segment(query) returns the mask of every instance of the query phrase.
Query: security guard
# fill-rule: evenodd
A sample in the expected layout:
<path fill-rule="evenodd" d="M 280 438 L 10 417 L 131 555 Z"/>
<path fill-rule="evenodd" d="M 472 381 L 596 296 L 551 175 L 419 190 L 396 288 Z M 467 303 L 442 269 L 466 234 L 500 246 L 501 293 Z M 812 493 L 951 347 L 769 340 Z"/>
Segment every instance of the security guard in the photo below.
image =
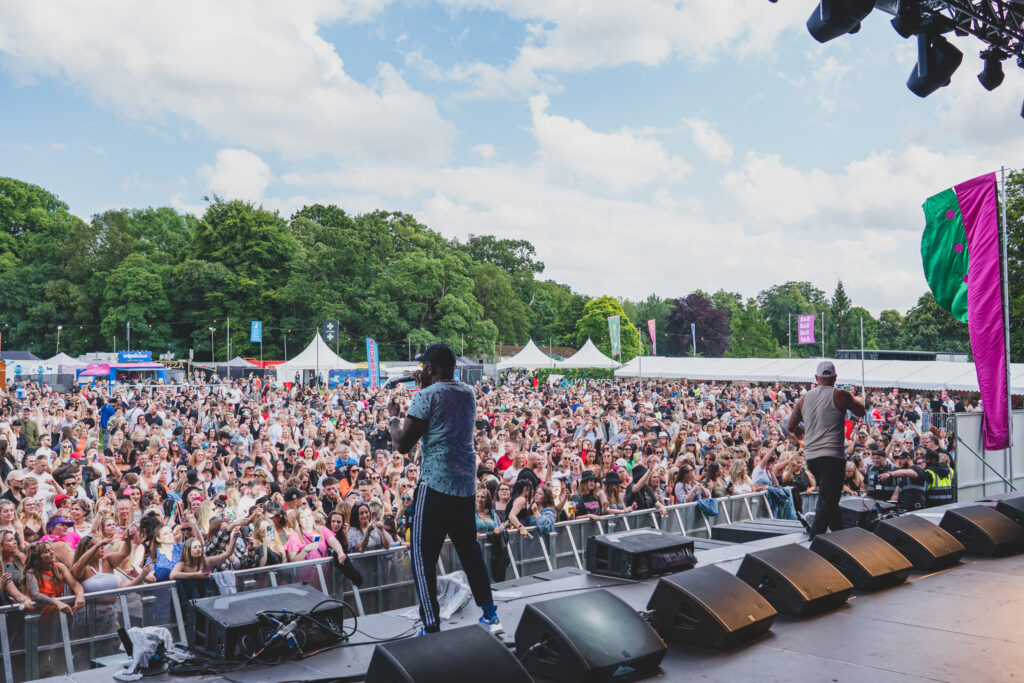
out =
<path fill-rule="evenodd" d="M 896 469 L 888 460 L 883 450 L 874 450 L 871 454 L 872 462 L 868 468 L 865 479 L 865 485 L 868 497 L 882 501 L 889 501 L 893 499 L 896 489 L 896 481 L 891 477 L 882 480 L 880 475 L 884 473 L 891 473 Z"/>
<path fill-rule="evenodd" d="M 929 449 L 925 454 L 926 465 L 925 469 L 926 479 L 926 486 L 925 495 L 927 508 L 953 503 L 953 475 L 951 467 L 941 461 L 940 455 L 937 451 Z"/>
<path fill-rule="evenodd" d="M 878 478 L 883 482 L 894 480 L 897 488 L 892 499 L 896 501 L 900 510 L 916 510 L 924 507 L 926 503 L 925 494 L 925 488 L 926 476 L 923 468 L 914 463 L 913 454 L 906 452 L 900 452 L 897 457 L 897 469 L 890 472 L 882 473 Z M 919 449 L 922 453 L 924 449 Z"/>

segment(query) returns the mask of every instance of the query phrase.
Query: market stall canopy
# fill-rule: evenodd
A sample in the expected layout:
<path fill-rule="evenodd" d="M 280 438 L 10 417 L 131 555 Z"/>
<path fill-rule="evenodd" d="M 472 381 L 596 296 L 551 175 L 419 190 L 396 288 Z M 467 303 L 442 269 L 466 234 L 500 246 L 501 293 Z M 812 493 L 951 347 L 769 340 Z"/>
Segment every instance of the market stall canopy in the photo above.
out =
<path fill-rule="evenodd" d="M 613 374 L 617 377 L 645 377 L 707 381 L 790 382 L 812 382 L 819 358 L 793 359 L 747 358 L 680 358 L 645 356 L 632 359 Z M 979 391 L 975 366 L 971 363 L 942 361 L 905 361 L 865 360 L 864 365 L 864 382 L 868 387 L 934 391 Z M 836 366 L 839 385 L 860 385 L 862 375 L 860 359 L 830 359 Z M 1012 363 L 1011 368 L 1011 387 L 1014 394 L 1024 394 L 1024 363 Z"/>
<path fill-rule="evenodd" d="M 12 350 L 0 352 L 0 360 L 7 361 L 30 361 L 41 362 L 41 359 L 28 351 Z"/>
<path fill-rule="evenodd" d="M 103 363 L 94 363 L 88 365 L 85 370 L 79 373 L 79 377 L 101 377 L 110 375 L 110 365 Z"/>
<path fill-rule="evenodd" d="M 562 361 L 559 365 L 560 368 L 587 368 L 610 369 L 620 368 L 621 364 L 602 353 L 588 337 L 587 343 L 572 356 Z"/>
<path fill-rule="evenodd" d="M 507 360 L 497 364 L 497 370 L 501 370 L 513 368 L 531 369 L 561 367 L 561 363 L 542 352 L 531 339 L 528 343 L 519 353 Z"/>
<path fill-rule="evenodd" d="M 278 379 L 282 381 L 290 381 L 295 373 L 308 370 L 317 371 L 327 371 L 333 369 L 353 370 L 357 368 L 356 364 L 350 362 L 337 355 L 325 342 L 318 332 L 310 344 L 300 353 L 290 360 L 275 366 Z"/>
<path fill-rule="evenodd" d="M 219 363 L 217 367 L 240 368 L 247 368 L 256 369 L 260 366 L 237 356 L 226 363 Z"/>

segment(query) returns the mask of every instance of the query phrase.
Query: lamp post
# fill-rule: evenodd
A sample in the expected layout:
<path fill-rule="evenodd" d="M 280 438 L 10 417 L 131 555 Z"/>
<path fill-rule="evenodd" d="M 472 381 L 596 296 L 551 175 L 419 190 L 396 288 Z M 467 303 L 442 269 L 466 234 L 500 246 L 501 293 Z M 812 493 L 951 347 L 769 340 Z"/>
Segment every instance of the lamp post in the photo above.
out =
<path fill-rule="evenodd" d="M 208 327 L 211 334 L 211 363 L 215 363 L 214 337 L 215 327 Z"/>
<path fill-rule="evenodd" d="M 60 333 L 62 329 L 63 325 L 58 325 L 57 328 L 56 352 L 56 354 L 60 354 L 59 353 Z"/>

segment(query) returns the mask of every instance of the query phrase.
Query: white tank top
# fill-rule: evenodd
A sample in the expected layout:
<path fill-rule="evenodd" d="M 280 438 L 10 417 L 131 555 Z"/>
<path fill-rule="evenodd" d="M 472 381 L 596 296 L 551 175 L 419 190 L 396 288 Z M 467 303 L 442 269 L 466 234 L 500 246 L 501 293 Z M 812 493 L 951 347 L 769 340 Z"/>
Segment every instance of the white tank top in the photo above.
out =
<path fill-rule="evenodd" d="M 834 387 L 819 385 L 805 395 L 802 410 L 803 421 L 805 432 L 804 440 L 805 458 L 809 460 L 819 457 L 832 457 L 845 459 L 844 447 L 845 437 L 845 414 L 834 405 Z"/>

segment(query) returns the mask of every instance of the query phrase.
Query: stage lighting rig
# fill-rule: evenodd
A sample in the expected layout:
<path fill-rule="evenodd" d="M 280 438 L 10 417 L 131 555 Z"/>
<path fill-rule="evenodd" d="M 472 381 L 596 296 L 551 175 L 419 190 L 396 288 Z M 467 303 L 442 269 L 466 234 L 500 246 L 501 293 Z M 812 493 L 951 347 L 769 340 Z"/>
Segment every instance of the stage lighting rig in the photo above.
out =
<path fill-rule="evenodd" d="M 922 98 L 946 84 L 962 60 L 962 53 L 945 39 L 944 35 L 951 32 L 959 36 L 972 35 L 986 45 L 980 54 L 984 64 L 979 80 L 988 91 L 998 87 L 1004 77 L 1002 62 L 1016 56 L 1018 66 L 1024 67 L 1024 0 L 820 0 L 806 23 L 811 36 L 823 43 L 848 33 L 857 33 L 862 22 L 875 10 L 893 15 L 892 24 L 897 33 L 905 38 L 917 36 L 919 44 L 919 61 L 908 81 L 908 87 Z"/>

